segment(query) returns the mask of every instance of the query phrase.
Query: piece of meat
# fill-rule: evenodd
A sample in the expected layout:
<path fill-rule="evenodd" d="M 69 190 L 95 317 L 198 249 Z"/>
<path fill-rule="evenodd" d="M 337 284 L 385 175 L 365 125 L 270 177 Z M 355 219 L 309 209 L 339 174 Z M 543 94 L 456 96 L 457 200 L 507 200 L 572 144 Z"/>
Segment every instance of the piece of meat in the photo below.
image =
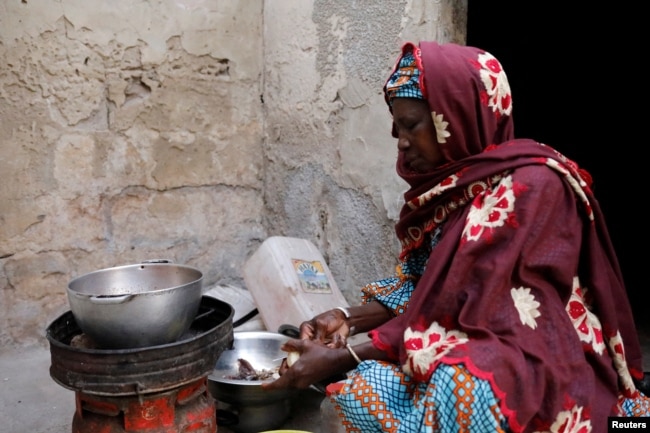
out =
<path fill-rule="evenodd" d="M 238 358 L 239 368 L 239 376 L 241 376 L 245 378 L 254 377 L 258 374 L 250 362 L 242 358 Z M 246 379 L 249 380 L 251 379 Z"/>
<path fill-rule="evenodd" d="M 263 370 L 256 370 L 249 361 L 239 357 L 238 362 L 239 366 L 237 375 L 230 375 L 224 376 L 228 379 L 238 380 L 257 381 L 265 380 L 270 378 L 274 376 L 275 371 L 262 369 Z M 277 371 L 277 367 L 275 370 Z"/>

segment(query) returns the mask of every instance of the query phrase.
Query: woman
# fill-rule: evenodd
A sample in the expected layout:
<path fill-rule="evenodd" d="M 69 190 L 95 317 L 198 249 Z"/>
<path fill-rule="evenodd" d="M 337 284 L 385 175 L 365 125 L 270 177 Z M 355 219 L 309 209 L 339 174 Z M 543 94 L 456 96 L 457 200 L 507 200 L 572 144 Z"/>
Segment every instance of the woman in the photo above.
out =
<path fill-rule="evenodd" d="M 346 371 L 348 378 L 328 388 L 348 432 L 421 432 L 454 431 L 571 432 L 607 432 L 607 416 L 650 416 L 650 403 L 634 383 L 643 379 L 641 351 L 620 270 L 598 203 L 591 192 L 589 174 L 550 147 L 528 139 L 514 139 L 510 87 L 498 60 L 483 50 L 459 45 L 423 42 L 406 45 L 383 91 L 393 117 L 393 134 L 398 140 L 397 172 L 410 186 L 395 230 L 403 248 L 395 275 L 363 287 L 363 306 L 328 311 L 301 325 L 301 339 L 288 341 L 284 349 L 300 353 L 300 358 L 275 381 L 262 385 L 268 389 L 288 387 L 301 388 Z M 345 341 L 354 332 L 368 332 L 371 341 L 352 347 Z"/>

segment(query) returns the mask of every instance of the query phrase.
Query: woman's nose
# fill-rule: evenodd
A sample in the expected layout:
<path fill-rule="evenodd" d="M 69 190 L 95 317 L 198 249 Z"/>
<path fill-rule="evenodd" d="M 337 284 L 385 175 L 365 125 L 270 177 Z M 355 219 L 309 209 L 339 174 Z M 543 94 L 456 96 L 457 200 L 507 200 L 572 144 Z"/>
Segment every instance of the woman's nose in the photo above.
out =
<path fill-rule="evenodd" d="M 399 135 L 401 136 L 398 136 L 397 144 L 398 150 L 406 150 L 410 145 L 409 141 L 405 136 Z"/>

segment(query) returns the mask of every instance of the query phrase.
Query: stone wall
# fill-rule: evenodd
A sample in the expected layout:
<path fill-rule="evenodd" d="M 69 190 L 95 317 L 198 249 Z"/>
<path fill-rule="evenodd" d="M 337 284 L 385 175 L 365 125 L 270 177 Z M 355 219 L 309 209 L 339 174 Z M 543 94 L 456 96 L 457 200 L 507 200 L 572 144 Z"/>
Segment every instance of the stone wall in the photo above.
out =
<path fill-rule="evenodd" d="M 243 287 L 241 267 L 267 236 L 277 235 L 307 238 L 320 248 L 347 300 L 358 304 L 357 286 L 393 271 L 397 246 L 392 230 L 403 186 L 394 174 L 395 146 L 381 88 L 404 40 L 431 39 L 462 42 L 465 34 L 466 0 L 359 2 L 337 1 L 151 0 L 147 1 L 13 0 L 0 6 L 0 153 L 0 347 L 43 342 L 44 327 L 68 308 L 65 288 L 73 277 L 100 269 L 159 257 L 199 268 L 205 274 L 205 285 L 231 284 Z"/>
<path fill-rule="evenodd" d="M 345 2 L 337 0 L 317 0 L 309 2 L 267 2 L 265 9 L 265 153 L 270 169 L 266 169 L 264 195 L 266 205 L 265 226 L 269 234 L 284 234 L 311 240 L 323 254 L 341 290 L 351 304 L 359 304 L 358 286 L 393 273 L 398 246 L 393 230 L 405 186 L 395 173 L 396 143 L 391 134 L 391 119 L 383 98 L 382 88 L 396 60 L 402 43 L 407 40 L 433 39 L 443 41 L 463 42 L 466 28 L 466 2 L 453 0 L 424 2 L 391 0 L 379 2 Z"/>

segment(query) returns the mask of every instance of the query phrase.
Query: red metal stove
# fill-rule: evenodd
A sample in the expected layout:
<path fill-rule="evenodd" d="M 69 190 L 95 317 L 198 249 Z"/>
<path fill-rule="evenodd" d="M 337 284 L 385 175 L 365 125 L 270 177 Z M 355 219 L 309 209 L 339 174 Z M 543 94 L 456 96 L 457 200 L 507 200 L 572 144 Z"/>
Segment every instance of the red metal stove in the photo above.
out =
<path fill-rule="evenodd" d="M 203 296 L 200 309 L 188 333 L 174 343 L 137 349 L 107 350 L 79 346 L 70 342 L 82 333 L 70 311 L 57 318 L 47 329 L 46 335 L 50 343 L 51 362 L 50 375 L 58 383 L 64 387 L 75 391 L 76 407 L 72 422 L 72 433 L 217 433 L 216 402 L 208 390 L 208 376 L 213 371 L 216 361 L 224 350 L 231 348 L 234 341 L 232 319 L 234 311 L 230 305 L 211 297 Z"/>

